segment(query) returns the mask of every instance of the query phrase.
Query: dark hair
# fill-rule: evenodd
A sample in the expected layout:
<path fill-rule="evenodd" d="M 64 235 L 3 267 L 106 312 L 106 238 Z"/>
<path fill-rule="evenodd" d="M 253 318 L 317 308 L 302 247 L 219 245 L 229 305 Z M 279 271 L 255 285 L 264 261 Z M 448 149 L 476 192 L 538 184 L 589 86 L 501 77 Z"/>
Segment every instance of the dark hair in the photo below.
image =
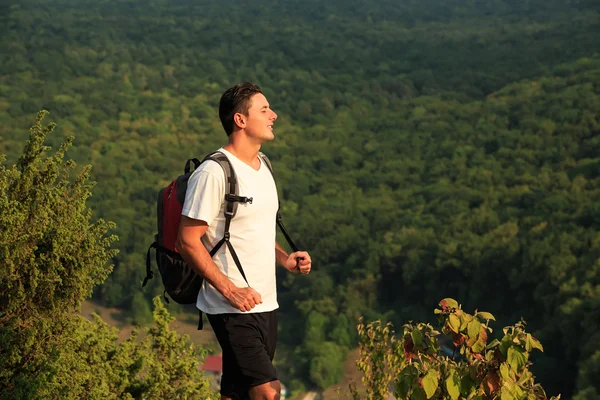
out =
<path fill-rule="evenodd" d="M 248 82 L 242 82 L 226 90 L 221 97 L 219 107 L 219 115 L 222 125 L 228 137 L 233 133 L 234 123 L 233 117 L 237 112 L 248 116 L 248 110 L 250 106 L 250 101 L 251 97 L 258 93 L 262 93 L 261 89 L 255 84 Z"/>

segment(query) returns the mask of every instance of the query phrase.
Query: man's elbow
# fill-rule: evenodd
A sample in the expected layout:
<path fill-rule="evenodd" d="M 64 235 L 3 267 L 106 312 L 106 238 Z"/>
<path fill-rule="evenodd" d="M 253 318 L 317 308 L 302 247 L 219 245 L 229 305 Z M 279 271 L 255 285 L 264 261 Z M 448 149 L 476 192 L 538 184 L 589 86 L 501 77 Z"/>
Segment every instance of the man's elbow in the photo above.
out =
<path fill-rule="evenodd" d="M 208 226 L 204 221 L 198 221 L 190 219 L 182 215 L 182 221 L 175 244 L 175 248 L 181 255 L 189 254 L 197 250 L 203 246 L 200 240 L 207 230 Z"/>
<path fill-rule="evenodd" d="M 201 246 L 203 247 L 201 240 L 197 237 L 191 237 L 191 235 L 183 235 L 180 233 L 175 243 L 175 248 L 180 254 L 184 255 L 192 253 L 198 250 Z"/>
<path fill-rule="evenodd" d="M 175 242 L 175 250 L 180 253 L 182 253 L 182 249 L 183 249 L 182 243 L 179 237 L 179 235 Z"/>
<path fill-rule="evenodd" d="M 175 243 L 175 248 L 180 254 L 184 255 L 189 253 L 190 251 L 190 243 L 180 234 L 177 239 Z"/>

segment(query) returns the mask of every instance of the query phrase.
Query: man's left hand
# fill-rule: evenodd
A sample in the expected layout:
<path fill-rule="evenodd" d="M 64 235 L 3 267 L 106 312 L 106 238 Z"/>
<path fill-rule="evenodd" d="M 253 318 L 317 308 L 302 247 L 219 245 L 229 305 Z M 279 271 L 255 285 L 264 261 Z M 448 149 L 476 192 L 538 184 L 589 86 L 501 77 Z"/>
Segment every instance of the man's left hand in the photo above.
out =
<path fill-rule="evenodd" d="M 294 273 L 307 274 L 311 271 L 311 259 L 309 254 L 305 251 L 299 251 L 291 253 L 285 263 L 284 267 L 290 271 Z"/>

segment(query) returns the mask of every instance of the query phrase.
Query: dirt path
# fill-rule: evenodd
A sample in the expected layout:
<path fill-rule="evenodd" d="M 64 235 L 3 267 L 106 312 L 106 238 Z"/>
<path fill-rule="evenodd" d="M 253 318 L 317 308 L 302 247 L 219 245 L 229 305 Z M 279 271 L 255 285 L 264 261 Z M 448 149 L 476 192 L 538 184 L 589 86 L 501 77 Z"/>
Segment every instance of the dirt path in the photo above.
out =
<path fill-rule="evenodd" d="M 134 327 L 132 324 L 126 323 L 126 313 L 122 310 L 115 308 L 107 308 L 90 301 L 85 301 L 82 306 L 81 314 L 85 317 L 91 320 L 93 313 L 97 313 L 108 325 L 119 329 L 118 337 L 120 342 L 129 338 Z M 198 331 L 196 322 L 193 323 L 188 320 L 181 320 L 176 319 L 171 323 L 170 327 L 178 333 L 188 335 L 192 343 L 197 346 L 207 346 L 210 350 L 215 351 L 220 350 L 209 323 L 205 323 L 202 331 Z M 178 316 L 182 319 L 185 316 Z"/>

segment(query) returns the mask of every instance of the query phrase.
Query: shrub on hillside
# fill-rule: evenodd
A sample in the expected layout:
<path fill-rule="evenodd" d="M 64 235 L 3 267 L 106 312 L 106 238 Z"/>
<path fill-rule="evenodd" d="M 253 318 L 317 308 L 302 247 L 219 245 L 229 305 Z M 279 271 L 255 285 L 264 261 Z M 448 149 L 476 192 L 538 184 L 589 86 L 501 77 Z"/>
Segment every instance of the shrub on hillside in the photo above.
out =
<path fill-rule="evenodd" d="M 465 313 L 455 299 L 447 298 L 439 303 L 440 309 L 434 310 L 441 325 L 441 332 L 436 330 L 429 324 L 421 323 L 404 325 L 402 335 L 396 335 L 391 324 L 383 324 L 379 321 L 359 325 L 360 355 L 357 365 L 363 373 L 364 390 L 359 391 L 355 385 L 351 385 L 351 393 L 356 400 L 365 396 L 369 399 L 388 399 L 390 392 L 398 399 L 413 399 L 418 400 L 433 399 L 456 400 L 460 399 L 473 400 L 493 399 L 504 400 L 537 400 L 548 399 L 542 387 L 536 383 L 530 369 L 530 353 L 535 349 L 543 351 L 543 347 L 537 339 L 525 331 L 525 323 L 522 321 L 503 329 L 503 338 L 488 341 L 488 334 L 493 332 L 488 323 L 496 318 L 488 312 Z M 449 338 L 450 348 L 448 355 L 440 342 Z M 551 398 L 558 400 L 560 396 Z"/>

